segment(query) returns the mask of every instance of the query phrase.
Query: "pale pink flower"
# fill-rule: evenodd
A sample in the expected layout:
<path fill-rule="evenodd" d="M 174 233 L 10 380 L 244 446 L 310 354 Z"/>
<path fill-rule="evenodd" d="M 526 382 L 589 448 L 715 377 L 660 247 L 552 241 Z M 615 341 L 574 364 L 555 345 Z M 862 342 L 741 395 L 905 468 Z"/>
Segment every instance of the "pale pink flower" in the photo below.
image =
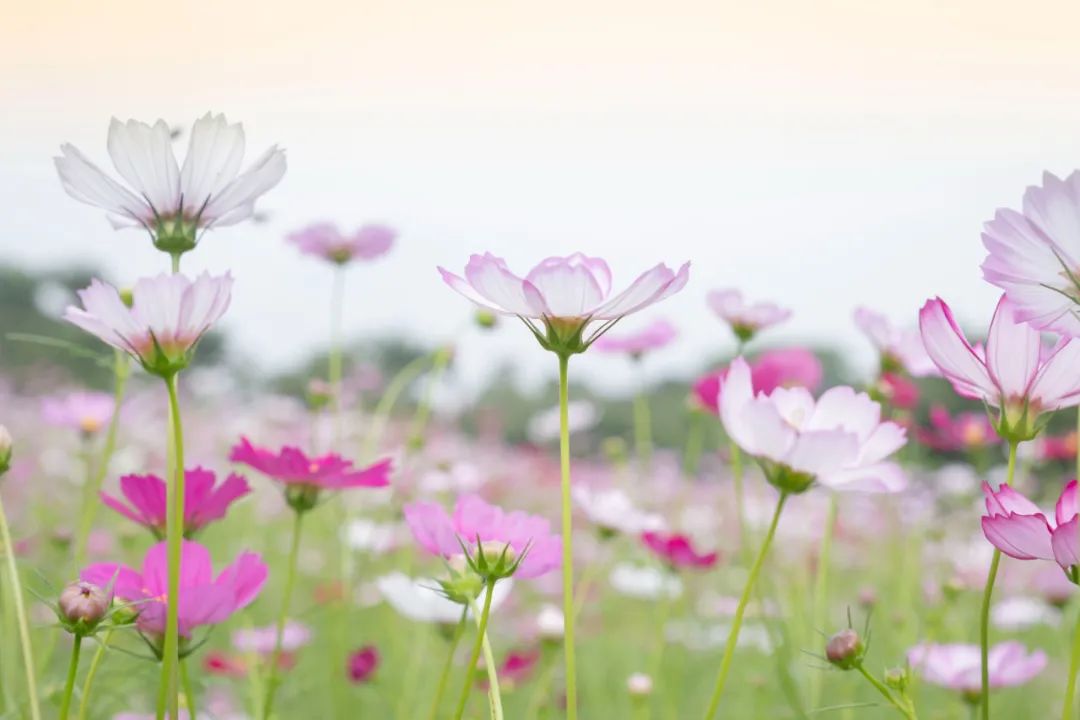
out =
<path fill-rule="evenodd" d="M 557 352 L 581 353 L 621 318 L 644 309 L 676 293 L 684 287 L 689 277 L 689 262 L 675 272 L 662 263 L 642 274 L 623 292 L 612 296 L 612 272 L 604 260 L 576 253 L 566 257 L 550 257 L 541 262 L 523 278 L 512 273 L 504 260 L 489 254 L 471 256 L 462 278 L 440 267 L 440 272 L 445 282 L 462 295 L 482 308 L 501 314 L 518 316 L 527 324 L 544 347 Z M 543 321 L 545 333 L 534 324 L 534 320 Z"/>
<path fill-rule="evenodd" d="M 277 641 L 277 625 L 268 625 L 266 626 L 240 629 L 233 632 L 231 637 L 232 645 L 238 652 L 269 655 L 274 652 Z M 310 643 L 312 635 L 311 629 L 307 625 L 291 619 L 284 624 L 281 641 L 281 649 L 285 652 L 293 652 Z"/>
<path fill-rule="evenodd" d="M 906 484 L 905 476 L 897 464 L 887 461 L 887 457 L 905 444 L 905 429 L 895 423 L 882 421 L 880 404 L 846 386 L 830 388 L 816 402 L 810 392 L 802 387 L 778 388 L 769 393 L 754 393 L 749 365 L 740 357 L 734 360 L 721 389 L 720 410 L 724 426 L 732 440 L 761 463 L 770 481 L 785 491 L 802 492 L 815 480 L 831 488 L 897 492 Z"/>
<path fill-rule="evenodd" d="M 133 120 L 123 123 L 113 118 L 108 131 L 108 152 L 117 171 L 128 184 L 130 189 L 112 179 L 70 144 L 64 144 L 55 162 L 63 187 L 72 198 L 105 209 L 114 228 L 142 227 L 153 233 L 156 242 L 180 241 L 194 246 L 198 232 L 212 227 L 233 225 L 252 216 L 256 200 L 280 181 L 286 170 L 285 152 L 272 146 L 244 172 L 239 172 L 245 149 L 245 132 L 239 123 L 229 124 L 224 115 L 206 114 L 194 123 L 184 164 L 179 166 L 173 152 L 170 127 L 161 119 L 152 126 Z"/>
<path fill-rule="evenodd" d="M 97 433 L 111 420 L 115 407 L 115 401 L 111 395 L 99 392 L 73 392 L 68 394 L 45 398 L 42 402 L 42 412 L 44 419 L 48 424 L 76 429 L 87 435 Z"/>
<path fill-rule="evenodd" d="M 316 256 L 337 264 L 344 264 L 354 259 L 372 260 L 385 254 L 392 246 L 397 234 L 395 230 L 383 225 L 373 224 L 365 225 L 350 234 L 343 233 L 332 223 L 316 223 L 288 235 L 286 239 L 297 247 L 303 253 Z"/>
<path fill-rule="evenodd" d="M 1023 440 L 1031 439 L 1039 430 L 1039 414 L 1080 404 L 1080 373 L 1075 372 L 1080 363 L 1080 342 L 1064 339 L 1048 353 L 1044 353 L 1039 332 L 1018 319 L 1015 306 L 1002 295 L 990 324 L 985 348 L 973 347 L 957 324 L 948 305 L 939 298 L 928 301 L 920 311 L 920 330 L 928 353 L 959 395 L 980 400 L 1000 410 L 998 432 L 1002 437 Z"/>
<path fill-rule="evenodd" d="M 186 367 L 199 340 L 223 315 L 230 302 L 232 279 L 229 273 L 217 278 L 204 273 L 193 281 L 178 273 L 137 280 L 132 292 L 132 304 L 129 308 L 115 288 L 95 279 L 89 287 L 78 292 L 84 308 L 69 306 L 64 313 L 64 318 L 114 347 L 130 354 L 150 372 L 166 375 Z"/>
<path fill-rule="evenodd" d="M 982 527 L 986 539 L 1003 553 L 1019 560 L 1037 559 L 1055 561 L 1069 574 L 1073 566 L 1080 565 L 1080 527 L 1078 529 L 1077 480 L 1067 483 L 1057 502 L 1052 520 L 1030 500 L 1007 484 L 995 491 L 986 483 L 982 484 L 987 512 L 982 519 Z"/>
<path fill-rule="evenodd" d="M 883 315 L 864 307 L 858 307 L 854 314 L 855 323 L 871 342 L 879 353 L 882 371 L 888 372 L 902 369 L 914 377 L 934 376 L 938 374 L 937 368 L 928 355 L 919 332 L 918 328 L 897 328 Z"/>
<path fill-rule="evenodd" d="M 922 643 L 908 650 L 908 662 L 927 682 L 975 697 L 981 693 L 981 652 L 978 645 L 960 644 L 938 644 Z M 1024 684 L 1036 676 L 1047 666 L 1047 656 L 1040 650 L 1030 652 L 1019 642 L 1012 641 L 999 644 L 991 648 L 988 655 L 989 667 L 989 684 L 993 689 Z"/>
<path fill-rule="evenodd" d="M 820 384 L 823 376 L 823 369 L 821 363 L 813 352 L 803 347 L 765 351 L 750 362 L 753 389 L 755 393 L 770 393 L 778 387 L 803 386 L 814 392 Z M 706 374 L 697 380 L 693 387 L 693 397 L 702 406 L 714 414 L 719 414 L 719 400 L 722 383 L 728 372 L 728 368 L 724 367 L 717 371 Z"/>
<path fill-rule="evenodd" d="M 677 333 L 675 328 L 670 322 L 660 319 L 636 331 L 625 334 L 608 334 L 598 339 L 594 345 L 596 351 L 615 354 L 627 354 L 633 357 L 639 357 L 647 352 L 665 347 L 676 339 Z"/>
<path fill-rule="evenodd" d="M 735 335 L 743 342 L 750 340 L 759 331 L 781 323 L 789 319 L 792 313 L 790 309 L 783 308 L 771 302 L 750 303 L 745 300 L 741 292 L 735 289 L 723 289 L 710 292 L 707 296 L 707 304 L 717 316 L 730 326 Z"/>
<path fill-rule="evenodd" d="M 1080 268 L 1080 172 L 1075 171 L 1063 180 L 1048 172 L 1043 173 L 1043 185 L 1028 187 L 1023 198 L 1022 213 L 1009 209 L 999 209 L 992 220 L 985 224 L 982 239 L 988 255 L 982 266 L 984 279 L 1003 289 L 1016 308 L 1016 318 L 1037 328 L 1054 331 L 1070 337 L 1080 336 L 1080 284 L 1077 279 Z"/>

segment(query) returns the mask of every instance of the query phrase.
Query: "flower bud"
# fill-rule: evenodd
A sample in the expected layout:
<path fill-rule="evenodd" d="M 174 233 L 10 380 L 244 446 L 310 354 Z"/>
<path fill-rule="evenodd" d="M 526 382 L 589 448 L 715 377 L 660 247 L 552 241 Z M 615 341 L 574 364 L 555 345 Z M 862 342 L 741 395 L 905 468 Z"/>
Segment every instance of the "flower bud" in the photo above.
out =
<path fill-rule="evenodd" d="M 467 558 L 463 555 L 455 555 L 449 559 L 447 563 L 448 573 L 438 581 L 444 595 L 453 602 L 463 605 L 467 605 L 477 598 L 484 586 L 484 581 L 471 567 Z"/>
<path fill-rule="evenodd" d="M 75 581 L 66 586 L 59 596 L 58 605 L 62 619 L 70 631 L 79 634 L 84 634 L 94 628 L 107 614 L 111 605 L 111 596 L 105 590 L 89 582 Z"/>
<path fill-rule="evenodd" d="M 498 320 L 497 315 L 487 310 L 479 309 L 475 313 L 474 320 L 478 327 L 485 329 L 490 329 L 495 327 Z"/>
<path fill-rule="evenodd" d="M 884 678 L 885 684 L 890 688 L 903 692 L 907 689 L 909 681 L 908 671 L 903 668 L 893 668 L 886 671 Z"/>
<path fill-rule="evenodd" d="M 653 683 L 652 679 L 649 675 L 642 673 L 633 673 L 627 679 L 627 690 L 631 697 L 637 699 L 647 698 L 652 694 L 653 688 Z"/>
<path fill-rule="evenodd" d="M 10 469 L 10 465 L 13 449 L 13 440 L 6 426 L 0 425 L 0 475 L 4 474 Z"/>
<path fill-rule="evenodd" d="M 132 309 L 134 302 L 133 290 L 130 288 L 122 288 L 118 292 L 121 302 L 127 307 Z"/>
<path fill-rule="evenodd" d="M 857 666 L 862 658 L 864 647 L 858 633 L 852 629 L 848 628 L 837 633 L 830 638 L 826 646 L 826 657 L 829 662 L 840 669 L 848 670 Z"/>
<path fill-rule="evenodd" d="M 497 580 L 512 576 L 516 570 L 521 557 L 508 542 L 497 541 L 485 541 L 480 543 L 471 558 L 472 563 L 480 576 L 486 580 L 491 579 Z"/>

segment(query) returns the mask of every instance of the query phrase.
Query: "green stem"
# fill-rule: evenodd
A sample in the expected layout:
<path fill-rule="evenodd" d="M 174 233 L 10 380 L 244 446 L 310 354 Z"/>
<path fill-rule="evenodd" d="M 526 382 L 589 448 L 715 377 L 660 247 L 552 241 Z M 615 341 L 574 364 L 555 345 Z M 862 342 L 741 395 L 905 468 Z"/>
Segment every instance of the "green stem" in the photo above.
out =
<path fill-rule="evenodd" d="M 656 626 L 656 647 L 649 675 L 659 687 L 663 685 L 661 674 L 664 668 L 664 656 L 667 643 L 666 629 L 674 602 L 671 594 L 666 591 L 668 577 L 665 570 L 663 585 L 664 591 Z M 642 712 L 642 716 L 647 720 L 651 715 L 654 702 L 654 694 L 649 697 L 648 702 L 644 703 L 646 709 Z"/>
<path fill-rule="evenodd" d="M 454 720 L 461 720 L 465 710 L 473 683 L 473 677 L 478 660 L 483 647 L 490 611 L 493 590 L 495 582 L 490 579 L 486 584 L 486 590 L 483 608 L 479 616 L 477 636 L 467 666 L 462 690 L 454 716 Z"/>
<path fill-rule="evenodd" d="M 171 270 L 172 274 L 178 274 L 180 271 L 180 264 L 182 253 L 177 252 L 175 253 L 170 253 L 171 261 Z"/>
<path fill-rule="evenodd" d="M 423 446 L 424 433 L 431 414 L 431 408 L 435 391 L 452 356 L 452 350 L 450 346 L 444 346 L 436 350 L 431 370 L 421 400 L 416 409 L 411 425 L 408 437 L 409 441 L 409 450 L 414 453 Z"/>
<path fill-rule="evenodd" d="M 184 486 L 185 482 L 183 436 L 181 417 L 178 396 L 178 374 L 174 373 L 165 379 L 168 394 L 170 432 L 168 446 L 172 460 L 171 475 L 167 496 L 166 525 L 166 536 L 168 563 L 168 584 L 166 624 L 162 658 L 162 670 L 158 696 L 157 715 L 158 720 L 164 720 L 167 711 L 170 718 L 179 718 L 179 648 L 178 615 L 179 585 L 184 523 Z"/>
<path fill-rule="evenodd" d="M 491 720 L 503 720 L 503 710 L 501 700 L 501 696 L 497 673 L 498 669 L 486 628 L 482 635 L 482 649 L 489 686 L 488 691 L 489 704 Z M 477 609 L 474 601 L 472 605 L 475 616 Z M 477 623 L 479 629 L 479 620 Z"/>
<path fill-rule="evenodd" d="M 888 688 L 870 673 L 869 673 L 861 663 L 855 667 L 879 693 L 888 700 L 891 705 L 909 720 L 917 720 L 914 710 L 899 701 L 889 692 Z"/>
<path fill-rule="evenodd" d="M 103 639 L 99 641 L 99 646 L 93 657 L 85 679 L 83 684 L 78 715 L 78 720 L 87 720 L 89 712 L 89 700 L 96 675 L 114 631 L 110 629 L 106 633 Z"/>
<path fill-rule="evenodd" d="M 536 720 L 541 708 L 544 704 L 546 699 L 549 694 L 552 676 L 555 665 L 553 661 L 547 658 L 548 653 L 545 652 L 541 661 L 543 664 L 540 675 L 530 699 L 527 707 L 525 716 L 526 720 Z"/>
<path fill-rule="evenodd" d="M 830 629 L 825 626 L 828 621 L 827 607 L 828 601 L 828 578 L 833 540 L 838 510 L 838 501 L 836 493 L 830 493 L 826 522 L 823 530 L 815 580 L 813 604 L 813 631 L 829 634 Z M 819 706 L 823 673 L 811 673 L 809 705 L 812 709 Z"/>
<path fill-rule="evenodd" d="M 689 421 L 690 424 L 684 449 L 683 460 L 683 473 L 686 478 L 693 478 L 697 474 L 704 443 L 704 415 L 700 410 L 691 410 Z"/>
<path fill-rule="evenodd" d="M 1075 623 L 1073 642 L 1070 658 L 1070 663 L 1065 696 L 1062 713 L 1062 720 L 1070 720 L 1075 717 L 1075 694 L 1077 673 L 1080 668 L 1080 613 L 1078 613 Z"/>
<path fill-rule="evenodd" d="M 366 434 L 360 458 L 362 462 L 368 462 L 373 459 L 386 426 L 390 414 L 399 397 L 414 380 L 421 375 L 425 367 L 431 359 L 429 355 L 422 355 L 409 362 L 394 376 L 388 384 L 373 412 L 372 418 Z"/>
<path fill-rule="evenodd" d="M 82 635 L 75 633 L 73 647 L 66 681 L 62 699 L 59 718 L 65 720 L 69 717 L 72 696 L 76 678 L 80 654 L 82 639 Z"/>
<path fill-rule="evenodd" d="M 711 720 L 716 715 L 734 654 L 744 614 L 763 564 L 775 535 L 783 508 L 788 497 L 787 493 L 782 493 L 778 499 L 771 523 L 749 574 L 736 611 L 725 649 L 717 681 L 705 718 Z"/>
<path fill-rule="evenodd" d="M 23 662 L 27 685 L 30 710 L 32 720 L 40 720 L 41 716 L 40 712 L 34 668 L 33 652 L 28 623 L 23 597 L 23 591 L 15 556 L 15 547 L 11 537 L 6 514 L 0 501 L 0 541 L 2 541 L 8 572 L 11 578 L 11 589 L 17 622 Z"/>
<path fill-rule="evenodd" d="M 334 270 L 331 299 L 331 334 L 328 358 L 328 381 L 331 393 L 330 405 L 333 419 L 334 450 L 340 450 L 343 434 L 343 421 L 341 397 L 342 385 L 342 337 L 344 286 L 344 266 L 338 265 Z"/>
<path fill-rule="evenodd" d="M 114 371 L 113 413 L 107 430 L 103 449 L 95 472 L 83 488 L 82 506 L 74 556 L 77 569 L 82 567 L 86 558 L 88 540 L 100 502 L 98 496 L 115 449 L 119 424 L 120 409 L 125 393 L 126 383 L 129 373 L 129 362 L 127 354 L 119 350 L 114 350 Z"/>
<path fill-rule="evenodd" d="M 269 664 L 266 694 L 262 718 L 268 720 L 272 714 L 272 708 L 278 683 L 277 673 L 281 655 L 284 630 L 288 615 L 297 570 L 302 524 L 303 512 L 295 512 L 293 530 L 287 566 L 283 600 L 280 613 L 277 621 L 275 645 Z"/>
<path fill-rule="evenodd" d="M 981 690 L 980 705 L 983 720 L 989 720 L 990 716 L 989 649 L 989 618 L 992 595 L 1001 557 L 1001 551 L 995 548 L 990 568 L 984 589 L 982 604 L 980 612 Z M 1014 480 L 1017 456 L 1017 442 L 1010 442 L 1009 449 L 1007 474 L 1005 483 L 1011 486 Z"/>
<path fill-rule="evenodd" d="M 642 476 L 648 475 L 651 467 L 653 447 L 652 439 L 651 415 L 648 397 L 644 390 L 636 395 L 633 402 L 633 409 L 635 440 L 635 446 Z"/>
<path fill-rule="evenodd" d="M 185 697 L 189 720 L 196 720 L 197 710 L 195 696 L 188 672 L 186 661 L 182 659 L 179 663 L 179 671 Z"/>
<path fill-rule="evenodd" d="M 559 354 L 560 453 L 562 508 L 562 542 L 564 633 L 564 646 L 567 720 L 577 720 L 577 697 L 574 631 L 575 621 L 573 579 L 572 525 L 570 446 L 568 407 L 568 355 Z"/>
<path fill-rule="evenodd" d="M 453 659 L 463 634 L 469 609 L 465 607 L 462 612 L 461 618 L 455 628 L 450 641 L 446 660 L 441 671 L 429 715 L 429 720 L 436 720 L 441 703 L 453 664 Z"/>

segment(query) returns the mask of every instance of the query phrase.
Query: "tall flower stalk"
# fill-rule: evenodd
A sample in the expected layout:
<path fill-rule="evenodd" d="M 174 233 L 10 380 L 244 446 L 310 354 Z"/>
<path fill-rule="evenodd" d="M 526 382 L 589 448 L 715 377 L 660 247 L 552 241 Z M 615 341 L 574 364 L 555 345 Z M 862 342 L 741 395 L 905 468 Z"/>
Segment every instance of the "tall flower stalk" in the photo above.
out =
<path fill-rule="evenodd" d="M 169 439 L 170 479 L 167 496 L 166 523 L 166 535 L 168 566 L 168 588 L 167 609 L 157 710 L 158 720 L 164 720 L 166 709 L 170 718 L 179 717 L 179 607 L 181 559 L 184 523 L 184 485 L 185 481 L 183 435 L 178 394 L 178 371 L 165 378 L 169 404 Z"/>
<path fill-rule="evenodd" d="M 566 675 L 567 716 L 572 720 L 576 717 L 577 703 L 575 645 L 576 614 L 574 604 L 573 575 L 571 483 L 568 401 L 568 375 L 569 355 L 559 353 L 559 397 L 562 540 L 563 602 L 563 612 L 565 620 L 564 641 L 564 659 Z"/>
<path fill-rule="evenodd" d="M 282 651 L 282 646 L 296 575 L 301 537 L 303 512 L 295 511 L 290 547 L 286 568 L 286 575 L 281 608 L 276 622 L 274 649 L 271 655 L 266 683 L 266 691 L 262 717 L 266 720 L 272 716 L 272 710 L 279 681 L 277 673 Z"/>
<path fill-rule="evenodd" d="M 448 645 L 447 656 L 442 669 L 436 688 L 427 720 L 436 720 L 453 664 L 454 657 L 463 635 L 469 609 L 467 605 L 462 608 L 461 618 L 455 626 Z"/>
<path fill-rule="evenodd" d="M 473 676 L 486 639 L 486 635 L 491 606 L 491 602 L 495 581 L 490 579 L 485 585 L 485 591 L 482 609 L 477 614 L 475 601 L 472 605 L 476 616 L 477 634 L 466 668 L 463 685 L 454 715 L 454 720 L 459 720 L 463 717 L 473 683 Z M 494 698 L 489 695 L 491 706 L 492 719 L 496 718 L 496 706 L 501 720 L 501 700 L 498 700 L 498 689 L 497 681 L 490 686 L 495 692 Z M 493 669 L 494 665 L 492 662 L 488 667 Z"/>

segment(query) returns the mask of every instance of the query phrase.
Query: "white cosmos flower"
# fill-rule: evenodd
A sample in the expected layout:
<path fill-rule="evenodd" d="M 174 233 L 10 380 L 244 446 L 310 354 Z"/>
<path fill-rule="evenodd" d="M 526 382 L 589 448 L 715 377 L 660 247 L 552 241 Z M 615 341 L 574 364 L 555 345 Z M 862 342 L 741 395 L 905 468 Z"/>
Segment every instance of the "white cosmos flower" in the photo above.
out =
<path fill-rule="evenodd" d="M 573 498 L 593 523 L 603 530 L 614 531 L 630 535 L 635 535 L 648 531 L 656 531 L 664 529 L 664 520 L 660 515 L 643 511 L 636 507 L 628 495 L 617 488 L 595 490 L 585 486 L 575 486 L 572 490 Z"/>
<path fill-rule="evenodd" d="M 437 580 L 425 578 L 410 578 L 399 571 L 376 578 L 375 584 L 384 600 L 403 616 L 415 621 L 445 624 L 457 624 L 461 618 L 462 605 L 450 601 L 439 592 Z M 492 596 L 492 611 L 499 607 L 509 594 L 514 583 L 511 578 L 496 583 Z"/>
<path fill-rule="evenodd" d="M 620 563 L 614 567 L 609 577 L 612 587 L 618 592 L 627 596 L 642 599 L 656 599 L 665 595 L 671 598 L 678 598 L 682 593 L 682 584 L 678 578 L 658 568 L 624 563 Z"/>

